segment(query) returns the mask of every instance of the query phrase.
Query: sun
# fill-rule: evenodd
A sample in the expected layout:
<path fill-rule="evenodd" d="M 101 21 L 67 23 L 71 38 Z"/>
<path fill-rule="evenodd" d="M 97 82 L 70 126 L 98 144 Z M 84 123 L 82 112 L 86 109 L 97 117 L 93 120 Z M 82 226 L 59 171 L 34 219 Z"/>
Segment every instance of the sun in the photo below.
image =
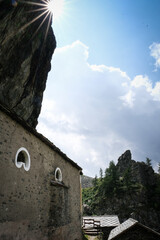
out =
<path fill-rule="evenodd" d="M 48 10 L 53 14 L 53 18 L 54 20 L 59 18 L 63 15 L 64 7 L 64 0 L 50 0 L 47 4 Z"/>

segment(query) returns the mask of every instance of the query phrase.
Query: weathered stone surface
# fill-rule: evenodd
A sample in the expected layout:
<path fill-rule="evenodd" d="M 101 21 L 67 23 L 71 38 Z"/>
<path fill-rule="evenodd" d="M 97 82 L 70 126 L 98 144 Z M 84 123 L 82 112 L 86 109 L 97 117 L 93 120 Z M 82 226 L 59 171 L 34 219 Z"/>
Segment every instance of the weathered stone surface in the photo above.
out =
<path fill-rule="evenodd" d="M 88 188 L 93 187 L 93 183 L 91 182 L 93 182 L 93 178 L 92 177 L 88 177 L 88 176 L 83 175 L 82 174 L 81 179 L 82 188 Z"/>
<path fill-rule="evenodd" d="M 55 39 L 48 16 L 40 28 L 39 27 L 46 15 L 41 16 L 37 21 L 33 20 L 44 11 L 35 11 L 38 7 L 34 5 L 19 1 L 17 7 L 13 7 L 11 4 L 11 0 L 0 0 L 0 102 L 5 105 L 23 119 L 34 128 L 37 124 L 37 119 L 41 109 L 41 104 L 46 83 L 47 75 L 51 67 L 50 61 L 54 50 L 56 46 L 56 43 Z M 41 1 L 37 0 L 36 1 L 30 0 L 30 2 L 42 3 Z M 32 20 L 34 22 L 30 24 Z"/>
<path fill-rule="evenodd" d="M 46 139 L 42 135 L 38 134 L 35 130 L 29 129 L 28 124 L 24 127 L 8 115 L 6 114 L 0 109 L 0 131 L 1 135 L 0 144 L 0 212 L 0 240 L 76 240 L 74 239 L 81 240 L 81 228 L 80 177 L 81 168 L 65 155 Z M 23 146 L 29 152 L 31 163 L 30 169 L 27 172 L 23 167 L 18 168 L 15 163 L 15 157 L 18 149 Z M 55 170 L 57 167 L 61 168 L 63 185 L 58 184 L 56 185 L 51 184 L 55 177 Z"/>
<path fill-rule="evenodd" d="M 149 166 L 143 162 L 137 162 L 131 158 L 131 154 L 130 150 L 128 150 L 119 157 L 117 167 L 120 174 L 121 176 L 127 170 L 125 169 L 130 169 L 131 173 L 131 177 L 133 182 L 137 182 L 147 186 L 150 187 L 154 186 L 156 183 L 156 175 L 154 172 L 153 168 L 150 166 Z"/>

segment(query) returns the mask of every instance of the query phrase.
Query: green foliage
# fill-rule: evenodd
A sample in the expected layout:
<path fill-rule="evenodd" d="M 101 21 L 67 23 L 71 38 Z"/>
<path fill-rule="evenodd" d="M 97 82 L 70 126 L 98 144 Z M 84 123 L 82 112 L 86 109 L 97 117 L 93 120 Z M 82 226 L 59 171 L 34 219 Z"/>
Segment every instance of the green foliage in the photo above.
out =
<path fill-rule="evenodd" d="M 155 186 L 151 189 L 147 185 L 143 185 L 140 183 L 135 181 L 134 176 L 134 174 L 129 167 L 121 175 L 120 174 L 117 167 L 114 162 L 115 161 L 111 161 L 108 168 L 105 171 L 103 177 L 103 171 L 104 170 L 100 169 L 100 177 L 95 176 L 95 177 L 93 181 L 93 187 L 91 188 L 83 189 L 82 191 L 82 195 L 83 203 L 87 204 L 89 206 L 90 214 L 97 214 L 98 211 L 100 211 L 105 208 L 105 203 L 108 199 L 112 202 L 113 198 L 123 198 L 123 196 L 126 196 L 130 194 L 136 194 L 137 196 L 143 192 L 147 198 L 148 200 L 148 206 L 153 207 L 157 210 L 160 210 L 160 176 L 158 173 L 157 176 L 157 182 Z M 148 157 L 146 160 L 147 165 L 151 166 L 151 161 Z M 159 174 L 160 172 L 160 163 L 159 165 Z"/>
<path fill-rule="evenodd" d="M 104 195 L 112 195 L 118 191 L 119 187 L 119 177 L 116 165 L 115 165 L 114 161 L 111 161 L 109 165 L 109 169 L 108 167 L 105 171 L 105 176 L 103 180 L 99 189 L 99 192 Z"/>
<path fill-rule="evenodd" d="M 93 188 L 84 188 L 86 189 L 82 189 L 82 199 L 83 203 L 87 204 L 91 203 L 89 202 L 92 201 L 93 197 Z"/>
<path fill-rule="evenodd" d="M 160 197 L 160 176 L 158 174 L 157 178 L 156 191 L 156 192 Z"/>
<path fill-rule="evenodd" d="M 100 176 L 100 180 L 102 181 L 103 177 L 103 171 L 101 167 L 99 172 Z"/>
<path fill-rule="evenodd" d="M 98 178 L 96 174 L 95 177 L 92 182 L 94 187 L 96 187 L 98 183 Z"/>
<path fill-rule="evenodd" d="M 147 157 L 146 159 L 146 163 L 148 166 L 152 166 L 151 162 L 152 160 Z"/>
<path fill-rule="evenodd" d="M 133 183 L 131 173 L 131 169 L 129 168 L 127 168 L 124 173 L 123 177 L 124 181 L 124 187 L 125 185 L 128 191 L 129 191 L 133 189 Z"/>
<path fill-rule="evenodd" d="M 160 162 L 158 165 L 158 172 L 160 175 Z"/>
<path fill-rule="evenodd" d="M 82 240 L 88 240 L 88 236 L 83 233 L 82 234 Z"/>

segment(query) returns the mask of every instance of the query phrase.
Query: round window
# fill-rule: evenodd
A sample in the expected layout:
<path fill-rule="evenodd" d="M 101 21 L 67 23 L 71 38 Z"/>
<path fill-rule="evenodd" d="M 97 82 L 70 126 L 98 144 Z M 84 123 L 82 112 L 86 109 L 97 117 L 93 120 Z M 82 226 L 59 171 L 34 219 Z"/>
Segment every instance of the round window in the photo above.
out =
<path fill-rule="evenodd" d="M 62 182 L 62 173 L 60 168 L 56 168 L 55 173 L 55 180 L 61 182 Z"/>
<path fill-rule="evenodd" d="M 23 147 L 21 147 L 17 152 L 15 158 L 15 164 L 17 168 L 21 168 L 23 166 L 26 171 L 29 171 L 31 163 L 30 162 L 30 156 L 28 150 Z"/>

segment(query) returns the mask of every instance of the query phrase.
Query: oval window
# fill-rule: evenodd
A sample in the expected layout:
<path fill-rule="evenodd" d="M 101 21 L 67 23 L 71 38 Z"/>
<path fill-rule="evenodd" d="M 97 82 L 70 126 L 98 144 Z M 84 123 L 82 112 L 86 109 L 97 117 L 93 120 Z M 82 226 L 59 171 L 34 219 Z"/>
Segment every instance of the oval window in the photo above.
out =
<path fill-rule="evenodd" d="M 56 168 L 55 173 L 55 180 L 61 182 L 62 182 L 62 173 L 60 168 Z"/>
<path fill-rule="evenodd" d="M 26 171 L 29 171 L 31 163 L 30 165 L 30 156 L 28 150 L 23 147 L 21 147 L 17 152 L 15 158 L 15 164 L 17 168 L 21 168 L 23 166 Z"/>

